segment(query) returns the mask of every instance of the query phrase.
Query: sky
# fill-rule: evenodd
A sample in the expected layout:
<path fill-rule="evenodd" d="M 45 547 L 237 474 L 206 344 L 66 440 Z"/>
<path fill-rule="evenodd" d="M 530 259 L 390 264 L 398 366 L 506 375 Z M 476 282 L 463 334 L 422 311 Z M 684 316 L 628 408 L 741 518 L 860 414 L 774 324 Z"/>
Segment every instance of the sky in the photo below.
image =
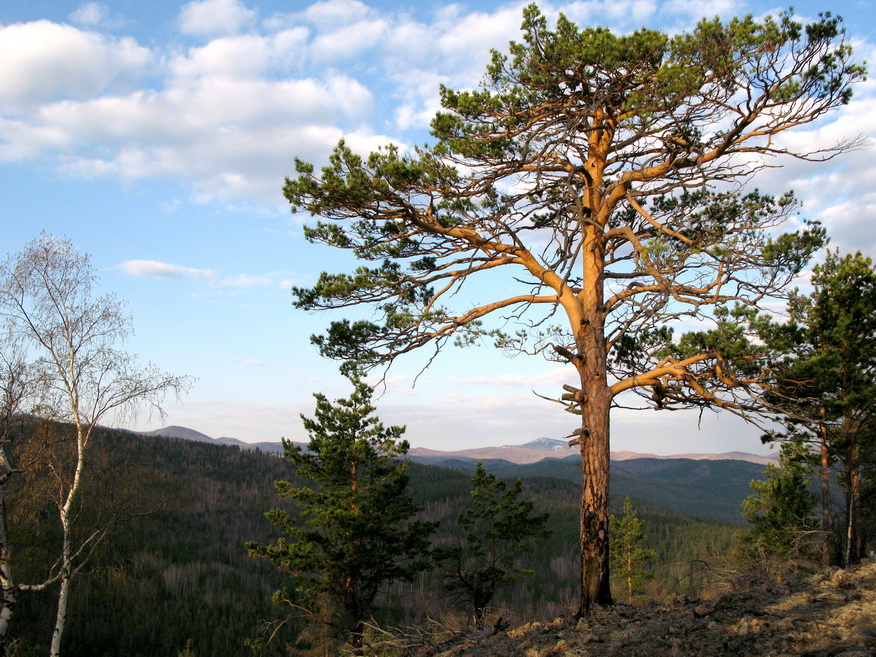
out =
<path fill-rule="evenodd" d="M 136 331 L 124 348 L 167 371 L 196 378 L 185 399 L 165 404 L 166 416 L 144 415 L 124 426 L 142 431 L 179 424 L 216 437 L 232 437 L 249 442 L 307 439 L 298 414 L 312 415 L 314 391 L 339 399 L 351 391 L 334 362 L 321 359 L 308 340 L 338 315 L 310 315 L 293 308 L 290 287 L 312 285 L 321 271 L 345 271 L 352 265 L 345 255 L 305 242 L 301 229 L 311 218 L 292 214 L 280 191 L 296 157 L 321 165 L 340 138 L 363 153 L 390 142 L 406 146 L 429 142 L 428 123 L 438 108 L 438 85 L 473 89 L 482 77 L 491 50 L 518 38 L 523 2 L 468 2 L 197 0 L 192 2 L 124 0 L 80 3 L 57 0 L 0 0 L 0 257 L 17 252 L 43 231 L 67 238 L 91 257 L 102 287 L 127 302 Z M 574 430 L 575 418 L 533 394 L 556 395 L 560 384 L 575 381 L 569 369 L 532 358 L 510 359 L 488 347 L 442 352 L 424 372 L 426 354 L 416 354 L 393 365 L 376 399 L 378 414 L 386 424 L 405 424 L 411 446 L 444 450 L 521 443 L 540 437 L 562 438 Z M 792 137 L 808 144 L 859 136 L 869 137 L 861 148 L 821 167 L 790 160 L 758 177 L 757 186 L 774 194 L 793 188 L 804 203 L 804 213 L 826 224 L 833 248 L 876 256 L 876 143 L 876 90 L 870 81 L 858 85 L 852 103 Z M 659 454 L 741 451 L 764 453 L 759 430 L 727 414 L 619 410 L 612 419 L 612 449 Z M 549 18 L 561 11 L 581 25 L 603 25 L 627 33 L 644 26 L 676 33 L 693 27 L 707 3 L 709 16 L 776 15 L 784 6 L 761 1 L 617 0 L 540 3 Z M 793 2 L 796 13 L 806 20 L 826 9 L 843 16 L 858 59 L 876 61 L 876 1 L 839 0 L 831 3 Z"/>

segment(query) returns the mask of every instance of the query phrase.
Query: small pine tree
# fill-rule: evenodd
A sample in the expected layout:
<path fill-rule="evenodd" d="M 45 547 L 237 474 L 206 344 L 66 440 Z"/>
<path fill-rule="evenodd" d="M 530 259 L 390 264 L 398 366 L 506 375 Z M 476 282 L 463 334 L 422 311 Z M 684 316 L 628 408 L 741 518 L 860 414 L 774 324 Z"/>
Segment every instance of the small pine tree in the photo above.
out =
<path fill-rule="evenodd" d="M 311 483 L 307 486 L 295 486 L 283 480 L 275 484 L 281 496 L 299 502 L 300 517 L 276 508 L 265 515 L 290 538 L 280 538 L 274 546 L 248 542 L 250 555 L 263 557 L 293 576 L 294 589 L 277 591 L 274 599 L 291 600 L 314 613 L 326 599 L 332 602 L 330 624 L 350 638 L 355 654 L 361 654 L 365 619 L 372 610 L 376 596 L 384 584 L 396 580 L 410 581 L 421 570 L 431 567 L 429 537 L 436 524 L 411 520 L 419 511 L 408 490 L 408 463 L 401 459 L 409 448 L 408 442 L 400 439 L 405 427 L 386 427 L 373 415 L 372 390 L 354 373 L 350 376 L 355 389 L 349 398 L 331 403 L 323 394 L 316 394 L 316 418 L 302 418 L 311 440 L 306 451 L 284 439 L 285 457 L 298 466 L 297 475 Z"/>
<path fill-rule="evenodd" d="M 743 515 L 751 524 L 750 530 L 743 536 L 746 546 L 745 552 L 750 556 L 762 553 L 783 560 L 809 555 L 810 547 L 804 539 L 816 532 L 819 523 L 812 511 L 818 498 L 807 487 L 813 471 L 807 452 L 792 442 L 784 443 L 780 452 L 779 466 L 767 465 L 765 472 L 766 480 L 751 481 L 750 486 L 755 493 L 743 502 Z"/>
<path fill-rule="evenodd" d="M 522 481 L 518 478 L 510 488 L 506 482 L 485 471 L 482 463 L 478 462 L 472 484 L 472 505 L 458 516 L 459 532 L 464 538 L 455 545 L 443 547 L 435 550 L 436 561 L 445 565 L 445 589 L 470 609 L 477 628 L 482 629 L 486 609 L 501 586 L 531 572 L 515 566 L 518 557 L 549 537 L 553 533 L 546 526 L 550 514 L 533 514 L 533 502 L 522 497 Z"/>
<path fill-rule="evenodd" d="M 656 551 L 645 547 L 647 539 L 644 530 L 644 521 L 638 517 L 629 497 L 625 497 L 623 517 L 619 521 L 613 513 L 610 519 L 612 535 L 611 550 L 611 567 L 613 575 L 624 582 L 628 602 L 632 602 L 636 591 L 653 575 L 645 569 L 645 565 L 656 557 Z"/>

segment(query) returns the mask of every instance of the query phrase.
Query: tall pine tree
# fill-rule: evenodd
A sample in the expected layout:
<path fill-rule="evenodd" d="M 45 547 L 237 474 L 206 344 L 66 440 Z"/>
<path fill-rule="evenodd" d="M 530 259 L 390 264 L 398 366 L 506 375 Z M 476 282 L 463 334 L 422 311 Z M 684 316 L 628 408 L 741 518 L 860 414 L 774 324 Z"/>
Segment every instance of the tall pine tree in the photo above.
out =
<path fill-rule="evenodd" d="M 827 537 L 833 526 L 830 514 L 830 483 L 834 472 L 843 489 L 845 500 L 845 521 L 836 544 L 843 547 L 840 559 L 844 565 L 857 562 L 864 553 L 864 537 L 859 530 L 862 489 L 866 474 L 873 466 L 873 453 L 876 448 L 876 270 L 871 259 L 859 253 L 842 255 L 830 251 L 824 263 L 814 268 L 811 282 L 814 289 L 809 295 L 798 291 L 790 296 L 788 306 L 789 322 L 769 324 L 761 333 L 765 342 L 773 347 L 776 355 L 771 367 L 773 382 L 765 400 L 784 416 L 785 432 L 772 435 L 769 439 L 803 441 L 820 456 L 822 494 L 822 529 Z M 830 561 L 833 550 L 826 542 L 822 550 L 825 561 Z"/>
<path fill-rule="evenodd" d="M 841 21 L 827 14 L 805 27 L 788 14 L 763 19 L 703 20 L 690 32 L 670 35 L 648 29 L 617 35 L 604 28 L 579 26 L 561 14 L 552 27 L 535 4 L 524 9 L 522 41 L 511 43 L 507 53 L 495 52 L 479 90 L 441 89 L 442 110 L 431 123 L 436 143 L 403 154 L 393 145 L 364 157 L 340 142 L 321 171 L 299 160 L 283 191 L 294 207 L 322 218 L 304 231 L 308 240 L 347 250 L 368 263 L 348 273 L 323 273 L 313 287 L 295 289 L 297 307 L 312 311 L 368 306 L 367 319 L 340 318 L 313 341 L 326 356 L 377 368 L 419 348 L 435 349 L 492 338 L 503 349 L 566 363 L 577 384 L 554 399 L 580 418 L 569 434 L 580 450 L 583 480 L 580 511 L 581 591 L 578 615 L 587 614 L 593 604 L 610 604 L 608 521 L 611 410 L 632 394 L 655 408 L 722 408 L 741 413 L 750 409 L 747 390 L 759 385 L 761 371 L 738 357 L 745 347 L 735 316 L 721 313 L 721 307 L 736 302 L 754 310 L 776 299 L 823 242 L 824 232 L 813 225 L 782 235 L 780 227 L 797 209 L 793 197 L 741 189 L 759 168 L 778 165 L 773 157 L 826 159 L 852 145 L 848 140 L 824 149 L 781 137 L 784 132 L 818 120 L 847 101 L 866 69 L 855 63 Z M 688 318 L 715 329 L 679 342 L 671 333 Z"/>

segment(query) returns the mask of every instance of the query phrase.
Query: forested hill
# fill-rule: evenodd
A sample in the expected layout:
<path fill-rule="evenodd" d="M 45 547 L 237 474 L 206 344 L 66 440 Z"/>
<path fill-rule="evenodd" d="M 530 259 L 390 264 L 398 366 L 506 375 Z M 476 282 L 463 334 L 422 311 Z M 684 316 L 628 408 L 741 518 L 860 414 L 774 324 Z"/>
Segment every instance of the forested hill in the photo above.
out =
<path fill-rule="evenodd" d="M 194 654 L 235 657 L 249 653 L 243 642 L 256 636 L 265 623 L 286 611 L 271 605 L 271 594 L 284 583 L 284 574 L 266 563 L 246 556 L 245 540 L 274 541 L 278 533 L 264 517 L 264 512 L 281 504 L 272 484 L 279 479 L 297 482 L 292 466 L 279 456 L 232 446 L 119 432 L 102 432 L 96 439 L 93 462 L 102 474 L 90 480 L 85 515 L 93 514 L 122 490 L 141 495 L 141 509 L 155 511 L 115 529 L 86 574 L 74 581 L 68 627 L 62 652 L 69 657 L 124 654 L 129 657 L 175 657 L 190 640 Z M 649 595 L 660 597 L 697 593 L 709 584 L 709 575 L 698 567 L 705 558 L 727 550 L 739 526 L 678 513 L 693 510 L 701 517 L 739 518 L 735 500 L 745 496 L 746 479 L 760 478 L 762 467 L 748 462 L 644 461 L 613 463 L 613 507 L 618 513 L 624 496 L 629 494 L 640 511 L 652 547 L 657 551 L 654 580 L 649 584 Z M 553 537 L 522 565 L 534 572 L 508 589 L 500 601 L 517 620 L 547 617 L 568 611 L 576 592 L 580 471 L 573 460 L 555 460 L 518 467 L 506 462 L 486 464 L 501 476 L 525 477 L 525 492 L 533 498 L 537 511 L 550 511 Z M 470 499 L 470 474 L 467 463 L 456 469 L 411 464 L 411 487 L 425 519 L 443 521 L 437 540 Z M 55 516 L 33 505 L 33 500 L 20 496 L 9 501 L 14 508 L 10 530 L 14 553 L 16 573 L 22 583 L 44 571 L 58 536 L 48 520 Z M 18 639 L 19 655 L 45 654 L 51 637 L 55 592 L 22 593 L 9 631 Z M 394 622 L 411 624 L 447 611 L 438 573 L 431 573 L 412 586 L 394 586 L 380 603 Z"/>
<path fill-rule="evenodd" d="M 741 503 L 752 492 L 748 484 L 753 480 L 763 478 L 764 466 L 746 461 L 639 458 L 611 461 L 611 492 L 614 499 L 630 497 L 640 504 L 688 516 L 719 519 L 732 522 L 741 522 Z M 484 465 L 490 471 L 502 477 L 553 477 L 581 484 L 580 457 L 573 456 L 562 459 L 548 459 L 531 464 L 519 465 L 499 460 L 485 461 Z M 474 463 L 455 460 L 455 467 L 474 470 Z"/>

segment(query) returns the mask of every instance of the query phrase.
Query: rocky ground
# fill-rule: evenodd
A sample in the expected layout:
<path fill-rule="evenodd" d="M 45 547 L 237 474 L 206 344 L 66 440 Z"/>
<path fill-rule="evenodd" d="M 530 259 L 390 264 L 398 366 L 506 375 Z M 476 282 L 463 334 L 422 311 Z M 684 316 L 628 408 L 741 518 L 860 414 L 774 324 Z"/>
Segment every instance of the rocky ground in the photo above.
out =
<path fill-rule="evenodd" d="M 542 623 L 534 622 L 506 631 L 461 637 L 443 642 L 423 641 L 407 649 L 406 654 L 421 657 L 560 657 L 708 657 L 728 655 L 735 657 L 876 657 L 876 563 L 868 562 L 854 569 L 795 576 L 786 581 L 743 591 L 730 591 L 708 600 L 677 599 L 671 603 L 636 607 L 621 605 L 597 610 L 591 617 L 575 622 L 561 618 Z"/>

